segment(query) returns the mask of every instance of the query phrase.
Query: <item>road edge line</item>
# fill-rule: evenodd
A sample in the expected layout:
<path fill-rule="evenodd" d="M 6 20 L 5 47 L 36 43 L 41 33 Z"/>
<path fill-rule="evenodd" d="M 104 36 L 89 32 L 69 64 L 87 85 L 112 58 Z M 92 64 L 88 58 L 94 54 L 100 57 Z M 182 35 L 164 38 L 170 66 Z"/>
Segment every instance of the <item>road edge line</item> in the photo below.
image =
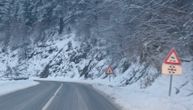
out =
<path fill-rule="evenodd" d="M 53 100 L 56 96 L 60 90 L 63 86 L 63 83 L 62 83 L 59 88 L 58 88 L 54 94 L 48 101 L 44 106 L 42 109 L 43 110 L 47 110 L 49 106 L 52 102 Z"/>

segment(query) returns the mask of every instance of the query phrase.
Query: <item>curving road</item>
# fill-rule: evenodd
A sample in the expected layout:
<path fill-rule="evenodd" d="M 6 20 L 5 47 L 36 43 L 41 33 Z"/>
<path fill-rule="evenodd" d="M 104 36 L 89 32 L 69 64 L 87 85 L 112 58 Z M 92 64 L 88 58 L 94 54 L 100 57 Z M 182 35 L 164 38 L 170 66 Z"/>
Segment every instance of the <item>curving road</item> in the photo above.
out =
<path fill-rule="evenodd" d="M 88 85 L 75 83 L 59 82 L 46 81 L 42 81 L 39 85 L 29 88 L 25 89 L 9 94 L 2 96 L 0 96 L 0 110 L 118 110 L 116 106 L 108 99 L 99 93 L 90 86 Z"/>

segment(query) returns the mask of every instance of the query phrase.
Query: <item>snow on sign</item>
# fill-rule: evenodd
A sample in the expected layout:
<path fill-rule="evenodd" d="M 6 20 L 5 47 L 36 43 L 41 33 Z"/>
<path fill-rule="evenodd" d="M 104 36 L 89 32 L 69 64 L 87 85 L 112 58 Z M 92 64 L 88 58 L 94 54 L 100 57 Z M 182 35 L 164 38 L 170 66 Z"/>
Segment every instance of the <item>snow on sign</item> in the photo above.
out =
<path fill-rule="evenodd" d="M 177 53 L 174 48 L 172 48 L 165 59 L 162 65 L 162 74 L 169 75 L 178 75 L 182 74 L 182 70 L 180 58 L 178 57 Z"/>
<path fill-rule="evenodd" d="M 107 74 L 112 74 L 113 72 L 112 68 L 113 67 L 109 66 L 106 71 Z"/>

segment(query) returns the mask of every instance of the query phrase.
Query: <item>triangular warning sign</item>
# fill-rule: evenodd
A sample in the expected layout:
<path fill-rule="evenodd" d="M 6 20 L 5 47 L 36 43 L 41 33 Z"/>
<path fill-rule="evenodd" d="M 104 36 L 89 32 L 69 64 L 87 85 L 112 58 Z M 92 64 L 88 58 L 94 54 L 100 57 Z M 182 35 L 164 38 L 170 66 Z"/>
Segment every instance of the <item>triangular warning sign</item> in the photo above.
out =
<path fill-rule="evenodd" d="M 177 54 L 177 53 L 173 47 L 168 54 L 164 61 L 165 64 L 169 64 L 180 65 L 181 63 L 180 59 Z"/>
<path fill-rule="evenodd" d="M 112 74 L 113 72 L 112 67 L 110 65 L 107 69 L 106 73 L 108 74 Z"/>

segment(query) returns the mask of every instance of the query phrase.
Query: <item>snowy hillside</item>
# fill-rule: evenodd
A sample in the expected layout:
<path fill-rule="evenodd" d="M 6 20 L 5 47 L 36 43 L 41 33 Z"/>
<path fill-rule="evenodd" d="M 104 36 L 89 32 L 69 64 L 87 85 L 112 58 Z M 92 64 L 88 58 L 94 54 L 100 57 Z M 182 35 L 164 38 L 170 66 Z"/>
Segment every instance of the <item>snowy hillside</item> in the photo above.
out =
<path fill-rule="evenodd" d="M 27 76 L 28 77 L 35 76 L 44 78 L 49 76 L 54 77 L 64 77 L 88 79 L 104 79 L 109 80 L 104 70 L 110 65 L 112 65 L 114 72 L 112 79 L 117 85 L 122 86 L 130 85 L 139 81 L 141 88 L 145 88 L 151 85 L 160 75 L 161 64 L 163 60 L 170 48 L 175 47 L 185 65 L 190 65 L 193 59 L 193 35 L 192 31 L 193 27 L 193 15 L 192 0 L 159 0 L 155 1 L 151 0 L 70 0 L 17 0 L 2 0 L 0 3 L 0 42 L 1 46 L 0 53 L 0 75 L 2 78 L 7 77 Z M 192 65 L 188 69 L 193 69 Z M 189 79 L 186 81 L 190 81 L 193 79 Z M 192 77 L 190 74 L 188 77 Z"/>

